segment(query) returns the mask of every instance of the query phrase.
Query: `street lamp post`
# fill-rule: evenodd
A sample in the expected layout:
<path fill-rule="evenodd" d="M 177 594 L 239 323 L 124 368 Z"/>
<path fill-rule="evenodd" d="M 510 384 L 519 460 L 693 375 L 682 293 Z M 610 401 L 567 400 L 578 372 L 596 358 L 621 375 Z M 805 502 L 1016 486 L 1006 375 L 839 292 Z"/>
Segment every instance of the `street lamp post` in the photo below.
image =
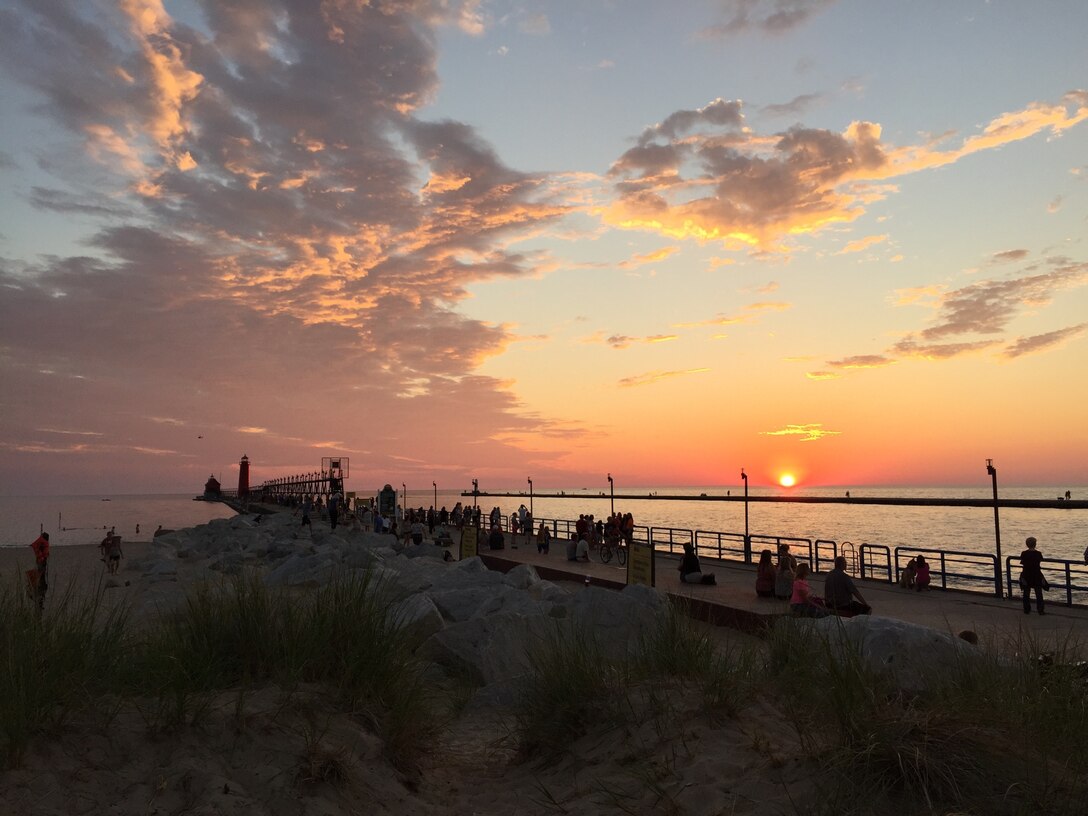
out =
<path fill-rule="evenodd" d="M 434 489 L 434 503 L 433 508 L 437 514 L 438 509 L 437 494 L 437 485 L 436 481 L 431 481 Z"/>
<path fill-rule="evenodd" d="M 478 486 L 478 482 L 477 478 L 472 480 L 473 489 L 473 493 L 474 503 L 473 508 L 475 512 L 477 505 Z"/>
<path fill-rule="evenodd" d="M 750 563 L 752 559 L 751 541 L 749 531 L 748 483 L 748 477 L 743 467 L 740 474 L 744 484 L 744 508 L 745 524 L 744 547 L 744 557 L 746 563 Z"/>
<path fill-rule="evenodd" d="M 407 494 L 406 485 L 402 482 L 402 509 L 405 519 L 408 515 Z"/>
<path fill-rule="evenodd" d="M 987 473 L 991 476 L 992 482 L 996 549 L 997 565 L 997 575 L 995 576 L 997 597 L 1003 597 L 1003 578 L 1004 570 L 1002 560 L 998 499 L 997 472 L 992 459 L 986 459 Z"/>
<path fill-rule="evenodd" d="M 614 508 L 614 483 L 612 475 L 610 473 L 606 475 L 610 486 L 610 513 L 613 517 L 615 515 Z"/>
<path fill-rule="evenodd" d="M 529 489 L 530 506 L 529 510 L 530 516 L 535 516 L 533 512 L 533 481 L 531 477 L 527 478 Z"/>

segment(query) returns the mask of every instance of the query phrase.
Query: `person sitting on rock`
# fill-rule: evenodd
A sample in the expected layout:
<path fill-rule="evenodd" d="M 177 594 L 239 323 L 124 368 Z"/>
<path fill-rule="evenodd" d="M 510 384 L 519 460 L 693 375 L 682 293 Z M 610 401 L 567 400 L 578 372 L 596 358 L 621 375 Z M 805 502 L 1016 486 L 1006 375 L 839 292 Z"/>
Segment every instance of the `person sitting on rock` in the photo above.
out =
<path fill-rule="evenodd" d="M 824 591 L 824 601 L 827 608 L 839 614 L 850 616 L 860 614 L 871 614 L 872 608 L 865 601 L 850 575 L 846 573 L 847 561 L 845 557 L 839 556 L 834 559 L 834 567 L 828 574 L 825 580 Z"/>
<path fill-rule="evenodd" d="M 696 551 L 691 543 L 684 543 L 684 552 L 678 568 L 680 574 L 680 580 L 685 583 L 708 584 L 716 584 L 716 579 L 713 573 L 703 573 Z"/>

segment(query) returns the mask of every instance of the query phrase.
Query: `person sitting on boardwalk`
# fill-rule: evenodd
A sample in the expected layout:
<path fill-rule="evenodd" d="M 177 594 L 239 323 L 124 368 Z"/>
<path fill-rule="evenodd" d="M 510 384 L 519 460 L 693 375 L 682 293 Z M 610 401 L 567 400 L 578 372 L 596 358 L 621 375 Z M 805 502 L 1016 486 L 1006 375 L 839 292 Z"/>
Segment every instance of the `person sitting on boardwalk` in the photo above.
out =
<path fill-rule="evenodd" d="M 907 589 L 913 589 L 915 586 L 917 571 L 917 558 L 911 558 L 908 562 L 901 575 L 899 582 L 901 587 Z"/>
<path fill-rule="evenodd" d="M 489 546 L 491 550 L 504 549 L 505 543 L 504 535 L 497 523 L 491 527 L 488 539 Z"/>
<path fill-rule="evenodd" d="M 793 582 L 792 594 L 790 600 L 791 614 L 795 617 L 810 617 L 819 618 L 828 616 L 830 613 L 819 603 L 817 598 L 811 594 L 807 579 L 810 569 L 807 563 L 800 563 L 797 568 Z"/>
<path fill-rule="evenodd" d="M 577 532 L 573 532 L 566 544 L 566 555 L 568 561 L 589 561 L 589 546 L 584 537 L 580 537 Z"/>
<path fill-rule="evenodd" d="M 851 616 L 859 614 L 871 614 L 872 608 L 865 601 L 850 575 L 846 573 L 847 561 L 844 556 L 837 556 L 834 561 L 834 567 L 828 574 L 825 580 L 824 591 L 824 601 L 827 608 L 841 615 Z"/>
<path fill-rule="evenodd" d="M 782 600 L 790 600 L 793 591 L 792 587 L 794 579 L 794 570 L 791 557 L 787 554 L 783 555 L 780 549 L 779 555 L 779 559 L 776 572 L 774 592 L 775 597 Z"/>
<path fill-rule="evenodd" d="M 771 550 L 765 548 L 761 553 L 759 563 L 757 567 L 757 573 L 755 585 L 756 594 L 760 597 L 774 597 L 777 572 L 773 562 Z"/>
<path fill-rule="evenodd" d="M 698 557 L 693 545 L 686 543 L 684 547 L 684 552 L 678 568 L 681 581 L 685 583 L 716 584 L 716 579 L 713 573 L 703 573 Z"/>
<path fill-rule="evenodd" d="M 1037 541 L 1035 537 L 1027 537 L 1026 542 L 1026 550 L 1022 551 L 1019 559 L 1022 566 L 1022 570 L 1019 580 L 1023 593 L 1023 606 L 1025 614 L 1030 614 L 1030 591 L 1034 590 L 1036 598 L 1037 610 L 1039 615 L 1045 615 L 1043 592 L 1047 585 L 1041 570 L 1041 565 L 1043 558 L 1042 553 L 1036 549 Z"/>
<path fill-rule="evenodd" d="M 923 555 L 919 554 L 916 558 L 916 568 L 914 586 L 916 591 L 928 590 L 930 583 L 930 568 Z"/>

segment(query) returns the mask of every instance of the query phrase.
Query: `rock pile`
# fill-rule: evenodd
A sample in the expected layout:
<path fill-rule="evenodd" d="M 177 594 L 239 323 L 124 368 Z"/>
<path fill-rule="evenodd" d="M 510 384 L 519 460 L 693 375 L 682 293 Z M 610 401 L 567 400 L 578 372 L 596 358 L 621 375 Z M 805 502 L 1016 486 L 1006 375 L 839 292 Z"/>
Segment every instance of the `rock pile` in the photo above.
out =
<path fill-rule="evenodd" d="M 186 584 L 255 570 L 269 588 L 316 588 L 354 572 L 367 573 L 389 591 L 400 626 L 413 628 L 422 638 L 421 653 L 430 660 L 486 686 L 511 680 L 526 671 L 529 646 L 555 632 L 560 621 L 579 631 L 592 632 L 605 649 L 617 652 L 636 647 L 639 635 L 666 610 L 663 594 L 642 586 L 629 586 L 620 593 L 596 587 L 568 589 L 541 578 L 531 565 L 521 565 L 505 574 L 489 570 L 480 558 L 446 562 L 443 547 L 428 542 L 402 547 L 393 536 L 346 528 L 299 530 L 298 518 L 285 513 L 264 516 L 257 523 L 252 516 L 237 516 L 155 537 L 150 553 L 142 560 L 129 562 L 126 569 L 142 575 L 136 609 L 140 614 L 169 613 L 184 603 Z"/>

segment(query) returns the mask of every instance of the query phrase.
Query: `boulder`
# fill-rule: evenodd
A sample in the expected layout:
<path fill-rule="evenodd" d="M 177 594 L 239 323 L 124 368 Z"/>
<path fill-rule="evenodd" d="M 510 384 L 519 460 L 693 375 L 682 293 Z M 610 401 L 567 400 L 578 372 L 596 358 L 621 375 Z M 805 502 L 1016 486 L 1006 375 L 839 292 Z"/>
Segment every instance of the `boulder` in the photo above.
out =
<path fill-rule="evenodd" d="M 524 615 L 516 613 L 500 613 L 451 625 L 427 639 L 418 650 L 418 654 L 447 668 L 467 674 L 482 685 L 505 681 L 525 674 L 529 667 L 527 647 L 541 641 L 555 630 L 556 623 L 540 615 Z"/>
<path fill-rule="evenodd" d="M 889 678 L 901 689 L 915 693 L 925 691 L 936 676 L 949 674 L 964 660 L 979 655 L 978 648 L 946 632 L 901 620 L 872 615 L 863 615 L 850 618 L 831 617 L 820 619 L 788 622 L 807 627 L 825 641 L 832 653 L 841 660 L 860 658 L 864 667 L 877 674 Z"/>

